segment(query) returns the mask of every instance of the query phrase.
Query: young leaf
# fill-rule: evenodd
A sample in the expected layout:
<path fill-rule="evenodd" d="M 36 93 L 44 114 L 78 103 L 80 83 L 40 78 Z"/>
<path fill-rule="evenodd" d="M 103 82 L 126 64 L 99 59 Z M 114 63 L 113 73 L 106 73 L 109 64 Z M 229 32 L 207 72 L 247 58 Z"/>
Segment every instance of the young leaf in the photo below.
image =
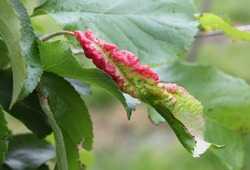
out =
<path fill-rule="evenodd" d="M 56 41 L 54 42 L 41 42 L 39 47 L 41 56 L 41 61 L 45 71 L 56 73 L 55 74 L 72 79 L 78 80 L 82 82 L 85 82 L 91 85 L 95 85 L 100 87 L 106 90 L 118 99 L 122 103 L 126 110 L 129 116 L 131 114 L 131 110 L 127 105 L 126 101 L 124 97 L 116 85 L 111 79 L 111 78 L 104 74 L 103 72 L 96 69 L 83 68 L 77 61 L 74 57 L 69 47 L 66 43 L 60 41 Z"/>
<path fill-rule="evenodd" d="M 197 23 L 194 19 L 193 15 L 194 11 L 192 1 L 190 0 L 165 0 L 163 1 L 147 0 L 93 0 L 89 1 L 75 0 L 48 0 L 46 3 L 35 10 L 35 14 L 38 15 L 46 13 L 53 18 L 65 28 L 83 30 L 89 28 L 97 32 L 100 37 L 119 45 L 121 48 L 130 50 L 137 54 L 143 63 L 154 65 L 165 64 L 174 60 L 185 52 L 190 46 L 197 31 Z M 156 61 L 154 56 L 158 56 Z"/>
<path fill-rule="evenodd" d="M 13 91 L 11 103 L 11 106 L 13 106 L 17 100 L 23 98 L 33 91 L 37 84 L 40 78 L 42 71 L 41 66 L 39 60 L 39 56 L 36 43 L 36 38 L 33 32 L 30 22 L 29 18 L 24 8 L 19 0 L 0 0 L 0 32 L 3 39 L 7 46 L 11 63 L 13 74 L 13 81 L 14 79 L 13 87 Z"/>
<path fill-rule="evenodd" d="M 83 101 L 73 87 L 71 87 L 69 83 L 63 79 L 51 74 L 45 74 L 42 78 L 41 84 L 40 86 L 40 90 L 47 99 L 50 108 L 54 118 L 57 125 L 60 129 L 63 136 L 63 141 L 65 145 L 67 156 L 67 160 L 68 168 L 74 170 L 79 169 L 79 162 L 78 147 L 83 147 L 89 151 L 92 147 L 93 140 L 92 123 L 88 111 Z M 57 131 L 54 131 L 56 136 Z"/>
<path fill-rule="evenodd" d="M 221 30 L 228 36 L 235 40 L 241 40 L 250 41 L 250 33 L 248 32 L 242 31 L 232 26 L 221 18 L 221 17 L 215 15 L 210 13 L 203 13 L 202 15 L 198 17 L 198 19 L 200 23 L 201 27 L 207 31 L 216 30 Z"/>
<path fill-rule="evenodd" d="M 53 148 L 50 144 L 43 140 L 39 139 L 35 136 L 31 134 L 24 134 L 20 135 L 17 135 L 12 137 L 9 144 L 8 154 L 6 155 L 6 159 L 4 163 L 6 165 L 10 168 L 14 170 L 21 170 L 36 169 L 38 168 L 49 160 L 53 159 L 55 157 L 55 153 Z"/>

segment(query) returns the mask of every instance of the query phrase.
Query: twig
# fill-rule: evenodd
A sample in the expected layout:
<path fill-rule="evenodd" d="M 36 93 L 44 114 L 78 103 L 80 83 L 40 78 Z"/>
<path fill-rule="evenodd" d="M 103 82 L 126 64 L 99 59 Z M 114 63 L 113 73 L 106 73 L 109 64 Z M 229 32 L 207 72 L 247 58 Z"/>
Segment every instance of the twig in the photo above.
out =
<path fill-rule="evenodd" d="M 224 32 L 222 31 L 215 31 L 211 32 L 201 32 L 196 35 L 196 38 L 204 38 L 208 37 L 223 36 L 224 34 Z M 234 27 L 241 31 L 243 31 L 250 32 L 250 25 L 244 25 L 240 26 L 238 26 Z"/>
<path fill-rule="evenodd" d="M 40 102 L 40 105 L 45 114 L 47 115 L 48 121 L 51 127 L 54 132 L 56 143 L 56 153 L 57 164 L 60 170 L 68 170 L 67 161 L 67 153 L 66 155 L 64 140 L 62 132 L 60 128 L 57 124 L 56 119 L 55 121 L 54 115 L 50 108 L 48 101 L 48 98 L 45 96 L 38 90 L 38 94 Z"/>
<path fill-rule="evenodd" d="M 42 41 L 46 41 L 54 37 L 62 35 L 69 35 L 73 36 L 75 34 L 73 32 L 69 31 L 58 31 L 60 32 L 56 32 L 40 37 L 41 42 Z"/>
<path fill-rule="evenodd" d="M 222 31 L 204 32 L 200 31 L 195 37 L 197 40 L 200 39 L 206 38 L 219 36 L 223 36 L 224 34 L 224 32 Z M 60 32 L 56 32 L 49 34 L 45 35 L 41 37 L 40 38 L 41 41 L 48 41 L 48 40 L 57 36 L 65 35 L 69 35 L 73 36 L 74 34 L 73 32 L 69 31 L 58 31 Z M 192 49 L 189 55 L 189 60 L 193 60 L 195 58 L 190 56 L 196 56 L 194 55 L 197 51 L 197 48 L 194 48 L 195 47 L 197 47 L 201 45 L 201 42 L 199 41 L 198 40 L 197 45 L 193 45 L 193 50 L 192 52 Z M 250 32 L 250 25 L 243 25 L 239 26 L 234 27 L 238 29 L 241 31 L 246 31 Z M 81 50 L 76 49 L 76 50 L 72 52 L 75 54 L 80 54 L 84 52 Z"/>
<path fill-rule="evenodd" d="M 199 37 L 201 38 L 196 38 L 188 55 L 187 58 L 188 61 L 193 62 L 197 59 L 197 56 L 199 52 L 201 46 L 203 45 L 204 41 L 203 37 Z M 209 11 L 210 7 L 211 8 L 213 1 L 211 0 L 203 0 L 203 1 L 200 8 L 202 13 L 205 12 Z"/>

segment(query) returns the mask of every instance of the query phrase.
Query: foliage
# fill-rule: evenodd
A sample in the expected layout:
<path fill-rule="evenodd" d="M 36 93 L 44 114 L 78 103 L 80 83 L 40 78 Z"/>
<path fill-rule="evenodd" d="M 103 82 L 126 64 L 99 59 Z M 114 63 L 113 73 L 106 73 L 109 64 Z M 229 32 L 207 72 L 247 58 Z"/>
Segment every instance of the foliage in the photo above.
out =
<path fill-rule="evenodd" d="M 160 1 L 150 0 L 93 0 L 87 1 L 73 0 L 0 0 L 0 7 L 0 110 L 0 156 L 1 168 L 17 170 L 32 169 L 32 170 L 49 169 L 47 165 L 49 161 L 53 161 L 57 170 L 79 170 L 84 169 L 91 164 L 91 153 L 94 139 L 91 117 L 83 96 L 91 94 L 89 89 L 93 86 L 97 86 L 108 92 L 122 104 L 129 119 L 133 117 L 132 112 L 137 104 L 141 102 L 147 104 L 149 118 L 156 124 L 167 122 L 173 130 L 180 142 L 195 157 L 207 152 L 204 156 L 217 161 L 218 166 L 230 170 L 240 170 L 247 166 L 245 156 L 249 149 L 247 149 L 250 117 L 250 86 L 243 80 L 226 74 L 209 66 L 203 66 L 184 63 L 184 57 L 190 48 L 197 32 L 199 24 L 206 30 L 219 29 L 231 38 L 239 40 L 249 40 L 249 33 L 239 31 L 214 14 L 204 13 L 195 21 L 193 2 L 189 0 L 164 0 Z M 30 134 L 12 135 L 5 119 L 6 114 L 11 115 L 22 122 L 31 132 Z M 94 37 L 87 32 L 76 31 L 90 29 L 96 34 L 98 38 Z M 44 139 L 48 135 L 53 138 L 54 142 L 47 143 Z M 50 31 L 60 31 L 55 34 L 47 35 Z M 85 57 L 90 58 L 94 64 L 90 63 Z M 58 35 L 66 35 L 63 37 L 54 37 Z M 85 52 L 83 56 L 81 46 Z M 130 51 L 119 50 L 125 49 Z"/>

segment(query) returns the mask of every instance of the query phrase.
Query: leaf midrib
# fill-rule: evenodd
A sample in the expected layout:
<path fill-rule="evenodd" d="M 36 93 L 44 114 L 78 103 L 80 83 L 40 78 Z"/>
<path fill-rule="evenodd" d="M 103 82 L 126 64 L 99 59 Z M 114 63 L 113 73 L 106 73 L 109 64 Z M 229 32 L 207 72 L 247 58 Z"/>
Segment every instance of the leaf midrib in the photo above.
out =
<path fill-rule="evenodd" d="M 103 17 L 107 16 L 112 17 L 116 16 L 117 18 L 117 16 L 124 17 L 135 17 L 139 18 L 150 17 L 159 17 L 163 15 L 167 15 L 163 13 L 152 14 L 138 13 L 134 14 L 122 13 L 107 13 L 92 11 L 78 11 L 64 10 L 63 12 L 61 11 L 54 11 L 52 12 L 50 11 L 46 13 L 51 14 L 64 14 L 62 13 L 68 14 L 72 13 L 73 14 L 79 13 L 80 14 L 82 13 L 90 15 L 99 15 Z M 181 13 L 169 13 L 168 11 L 168 17 L 173 16 L 175 16 L 179 14 L 183 14 Z"/>

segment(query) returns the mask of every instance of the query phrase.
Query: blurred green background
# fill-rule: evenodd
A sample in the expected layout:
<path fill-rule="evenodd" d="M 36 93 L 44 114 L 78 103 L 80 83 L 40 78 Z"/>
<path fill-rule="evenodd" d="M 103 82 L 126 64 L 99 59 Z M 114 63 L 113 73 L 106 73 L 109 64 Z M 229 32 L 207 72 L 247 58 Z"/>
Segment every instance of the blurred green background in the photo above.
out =
<path fill-rule="evenodd" d="M 93 89 L 93 95 L 84 97 L 90 110 L 93 119 L 95 139 L 94 149 L 93 153 L 85 153 L 84 157 L 88 165 L 90 170 L 226 170 L 226 168 L 213 156 L 208 153 L 201 158 L 197 159 L 192 158 L 191 156 L 177 140 L 172 131 L 165 124 L 158 126 L 152 125 L 147 116 L 145 106 L 139 106 L 133 116 L 131 121 L 127 120 L 125 112 L 120 104 L 108 94 L 99 89 Z M 227 73 L 244 79 L 250 83 L 250 74 L 249 70 L 250 62 L 250 43 L 242 42 L 234 42 L 222 36 L 218 37 L 213 37 L 200 40 L 198 47 L 194 47 L 193 51 L 192 60 L 203 65 L 210 65 L 220 69 Z M 250 0 L 208 0 L 209 4 L 207 11 L 214 13 L 227 19 L 233 24 L 238 25 L 250 23 Z M 21 124 L 12 118 L 8 118 L 11 120 L 10 126 L 16 129 L 15 133 L 27 131 Z M 195 0 L 198 9 L 204 2 L 203 0 Z M 191 56 L 187 56 L 188 61 Z"/>

